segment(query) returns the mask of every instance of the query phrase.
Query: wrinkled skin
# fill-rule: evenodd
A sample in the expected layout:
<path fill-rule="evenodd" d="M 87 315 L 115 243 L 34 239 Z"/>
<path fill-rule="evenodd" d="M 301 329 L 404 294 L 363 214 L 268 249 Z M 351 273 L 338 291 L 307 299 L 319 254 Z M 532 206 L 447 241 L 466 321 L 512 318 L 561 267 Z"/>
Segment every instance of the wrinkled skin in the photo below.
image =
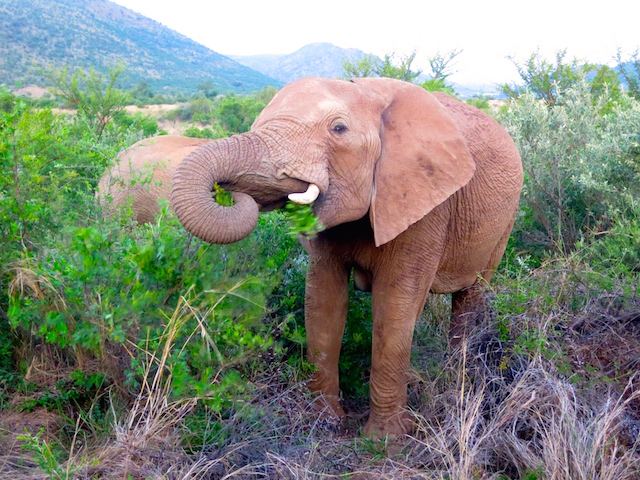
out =
<path fill-rule="evenodd" d="M 171 184 L 172 178 L 178 165 L 188 153 L 209 142 L 209 140 L 174 136 L 161 136 L 150 139 L 141 140 L 119 154 L 115 166 L 107 171 L 99 182 L 97 195 L 104 207 L 105 214 L 110 215 L 116 211 L 130 200 L 134 220 L 141 224 L 151 222 L 160 211 L 159 199 L 170 199 Z M 108 195 L 112 201 L 105 201 Z"/>
<path fill-rule="evenodd" d="M 379 437 L 408 433 L 414 424 L 406 411 L 407 377 L 414 326 L 429 292 L 452 293 L 451 345 L 459 343 L 473 323 L 474 314 L 483 308 L 479 278 L 489 281 L 504 252 L 517 210 L 522 181 L 522 163 L 512 139 L 491 117 L 442 93 L 430 94 L 420 87 L 389 79 L 359 79 L 352 82 L 324 79 L 302 79 L 285 86 L 257 118 L 250 133 L 210 143 L 187 156 L 173 177 L 172 206 L 187 229 L 206 241 L 221 243 L 242 239 L 254 228 L 259 208 L 264 210 L 282 205 L 291 192 L 304 192 L 312 183 L 320 189 L 313 210 L 328 230 L 303 243 L 309 254 L 305 309 L 309 361 L 318 366 L 309 388 L 322 395 L 334 414 L 340 415 L 338 361 L 347 312 L 348 286 L 351 271 L 357 288 L 372 291 L 373 337 L 370 388 L 370 415 L 363 433 Z M 232 209 L 218 206 L 210 198 L 214 181 L 231 190 L 237 203 Z"/>

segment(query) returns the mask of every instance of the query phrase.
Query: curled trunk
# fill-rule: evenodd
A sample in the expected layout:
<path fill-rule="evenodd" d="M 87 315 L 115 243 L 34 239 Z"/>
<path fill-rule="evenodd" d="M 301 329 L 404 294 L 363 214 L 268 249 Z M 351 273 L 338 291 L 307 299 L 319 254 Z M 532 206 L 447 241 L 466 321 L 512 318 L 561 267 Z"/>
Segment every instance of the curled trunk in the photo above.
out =
<path fill-rule="evenodd" d="M 263 154 L 259 149 L 260 142 L 252 142 L 249 133 L 209 143 L 197 149 L 185 158 L 174 174 L 171 198 L 172 208 L 185 228 L 204 241 L 218 244 L 231 243 L 241 240 L 250 234 L 257 224 L 259 207 L 254 199 L 249 195 L 240 191 L 234 191 L 233 186 L 239 176 L 246 172 L 255 170 Z M 212 195 L 215 183 L 229 186 L 235 204 L 227 207 L 219 205 Z"/>

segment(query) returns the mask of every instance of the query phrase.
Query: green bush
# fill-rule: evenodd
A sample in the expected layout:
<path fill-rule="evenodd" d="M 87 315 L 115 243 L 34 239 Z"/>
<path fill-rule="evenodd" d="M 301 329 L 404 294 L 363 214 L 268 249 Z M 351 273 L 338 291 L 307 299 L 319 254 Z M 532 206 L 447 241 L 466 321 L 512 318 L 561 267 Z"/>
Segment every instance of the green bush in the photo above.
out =
<path fill-rule="evenodd" d="M 249 130 L 254 120 L 275 94 L 274 89 L 265 89 L 254 96 L 243 96 L 229 95 L 210 98 L 206 97 L 197 97 L 192 99 L 187 103 L 164 114 L 164 118 L 171 120 L 189 121 L 212 126 L 210 129 L 206 128 L 201 130 L 194 126 L 188 129 L 186 135 L 201 138 L 216 138 L 245 132 Z M 213 137 L 207 136 L 213 134 Z"/>
<path fill-rule="evenodd" d="M 635 208 L 632 201 L 640 192 L 640 164 L 638 160 L 640 152 L 640 103 L 626 96 L 603 113 L 603 105 L 609 101 L 609 97 L 595 97 L 588 83 L 583 80 L 565 91 L 559 91 L 554 105 L 549 105 L 530 93 L 523 93 L 500 119 L 518 145 L 525 170 L 525 178 L 520 211 L 516 222 L 515 233 L 518 248 L 531 252 L 538 258 L 546 251 L 558 250 L 566 253 L 572 250 L 580 240 L 589 243 L 598 239 Z"/>
<path fill-rule="evenodd" d="M 207 127 L 200 129 L 193 125 L 184 131 L 183 135 L 188 137 L 199 138 L 213 139 L 220 138 L 224 136 L 223 132 L 216 129 L 216 132 L 211 128 Z"/>
<path fill-rule="evenodd" d="M 556 52 L 555 63 L 542 58 L 539 52 L 534 52 L 523 64 L 512 58 L 523 83 L 519 85 L 502 84 L 501 89 L 509 98 L 516 99 L 527 91 L 548 105 L 552 106 L 563 102 L 564 93 L 574 87 L 586 84 L 593 101 L 598 101 L 604 95 L 607 100 L 602 104 L 603 109 L 610 101 L 614 102 L 618 100 L 621 94 L 619 78 L 615 71 L 606 65 L 596 65 L 574 59 L 570 62 L 565 61 L 566 50 Z"/>
<path fill-rule="evenodd" d="M 230 95 L 223 98 L 216 112 L 216 116 L 222 127 L 226 131 L 232 134 L 242 133 L 248 131 L 256 118 L 265 106 L 265 104 L 261 103 L 252 97 L 241 97 Z"/>

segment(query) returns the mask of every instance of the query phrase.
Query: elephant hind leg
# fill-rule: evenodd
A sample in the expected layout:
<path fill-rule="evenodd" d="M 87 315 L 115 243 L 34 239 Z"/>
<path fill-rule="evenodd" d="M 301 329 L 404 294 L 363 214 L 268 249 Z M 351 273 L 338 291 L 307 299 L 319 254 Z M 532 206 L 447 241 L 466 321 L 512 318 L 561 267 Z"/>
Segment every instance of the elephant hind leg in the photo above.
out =
<path fill-rule="evenodd" d="M 485 304 L 483 294 L 484 288 L 477 282 L 471 286 L 452 294 L 452 307 L 449 334 L 449 343 L 450 347 L 457 347 L 463 340 L 477 324 L 485 310 Z"/>
<path fill-rule="evenodd" d="M 487 265 L 482 274 L 482 279 L 477 280 L 473 285 L 452 294 L 452 306 L 449 335 L 449 345 L 452 347 L 458 346 L 462 341 L 470 332 L 473 327 L 477 325 L 484 315 L 486 308 L 484 298 L 484 289 L 482 284 L 487 284 L 492 278 L 496 268 L 501 260 L 507 245 L 515 219 L 515 212 L 513 218 L 494 249 L 490 257 Z"/>

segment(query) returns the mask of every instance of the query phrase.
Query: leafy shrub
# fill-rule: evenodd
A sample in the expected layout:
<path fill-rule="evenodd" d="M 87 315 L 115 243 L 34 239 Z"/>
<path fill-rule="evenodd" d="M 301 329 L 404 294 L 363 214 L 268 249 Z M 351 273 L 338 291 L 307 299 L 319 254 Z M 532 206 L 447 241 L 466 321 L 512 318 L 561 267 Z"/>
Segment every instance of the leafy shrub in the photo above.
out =
<path fill-rule="evenodd" d="M 606 65 L 596 65 L 574 59 L 569 63 L 565 61 L 566 49 L 556 53 L 555 63 L 550 63 L 537 52 L 532 53 L 528 59 L 523 63 L 511 58 L 517 69 L 523 83 L 519 85 L 511 85 L 505 84 L 501 86 L 503 93 L 514 99 L 527 92 L 544 101 L 547 105 L 552 106 L 562 102 L 563 93 L 570 89 L 586 82 L 587 89 L 596 102 L 602 95 L 606 95 L 607 100 L 616 101 L 620 96 L 620 82 L 615 71 Z"/>
<path fill-rule="evenodd" d="M 137 112 L 133 115 L 123 111 L 116 115 L 114 118 L 115 123 L 127 129 L 138 129 L 142 131 L 142 137 L 148 137 L 158 135 L 166 134 L 166 132 L 160 129 L 155 118 L 144 114 L 140 112 Z"/>
<path fill-rule="evenodd" d="M 220 138 L 224 136 L 223 132 L 217 131 L 214 132 L 214 130 L 208 127 L 201 129 L 197 127 L 192 125 L 192 126 L 186 129 L 183 134 L 184 136 L 196 138 L 204 138 L 211 139 Z"/>
<path fill-rule="evenodd" d="M 230 95 L 223 98 L 217 110 L 216 115 L 223 129 L 232 134 L 242 133 L 248 131 L 256 118 L 265 106 L 265 104 L 259 102 L 252 97 L 239 97 Z"/>
<path fill-rule="evenodd" d="M 636 100 L 640 100 L 640 51 L 636 49 L 625 62 L 622 57 L 622 51 L 619 49 L 615 57 L 618 64 L 618 69 L 628 91 Z"/>
<path fill-rule="evenodd" d="M 392 78 L 412 83 L 422 76 L 422 70 L 412 70 L 412 64 L 416 57 L 416 51 L 399 59 L 399 64 L 395 60 L 395 53 L 386 53 L 383 60 L 372 54 L 365 54 L 358 60 L 343 60 L 343 71 L 342 78 L 348 80 L 352 78 L 379 77 Z M 445 54 L 438 52 L 428 59 L 431 70 L 430 77 L 420 85 L 428 91 L 441 91 L 451 95 L 455 95 L 455 89 L 447 82 L 447 78 L 453 73 L 451 69 L 453 60 L 463 51 L 459 50 L 453 50 Z"/>
<path fill-rule="evenodd" d="M 99 74 L 92 67 L 88 76 L 80 68 L 70 75 L 68 68 L 46 72 L 45 77 L 52 82 L 55 95 L 64 99 L 67 106 L 78 110 L 84 121 L 89 122 L 99 140 L 105 128 L 117 114 L 123 110 L 130 98 L 128 94 L 117 88 L 119 79 L 126 69 L 121 63 L 116 66 L 108 68 L 108 77 Z"/>
<path fill-rule="evenodd" d="M 522 208 L 517 219 L 515 231 L 519 247 L 540 256 L 543 250 L 557 249 L 567 253 L 581 240 L 588 244 L 598 238 L 632 209 L 631 200 L 640 193 L 640 168 L 638 162 L 640 138 L 640 104 L 629 98 L 611 107 L 609 113 L 602 114 L 602 107 L 609 98 L 594 97 L 588 83 L 583 80 L 565 91 L 558 92 L 555 104 L 550 106 L 540 101 L 531 93 L 523 93 L 501 120 L 518 145 L 525 169 L 525 179 L 522 197 Z"/>

